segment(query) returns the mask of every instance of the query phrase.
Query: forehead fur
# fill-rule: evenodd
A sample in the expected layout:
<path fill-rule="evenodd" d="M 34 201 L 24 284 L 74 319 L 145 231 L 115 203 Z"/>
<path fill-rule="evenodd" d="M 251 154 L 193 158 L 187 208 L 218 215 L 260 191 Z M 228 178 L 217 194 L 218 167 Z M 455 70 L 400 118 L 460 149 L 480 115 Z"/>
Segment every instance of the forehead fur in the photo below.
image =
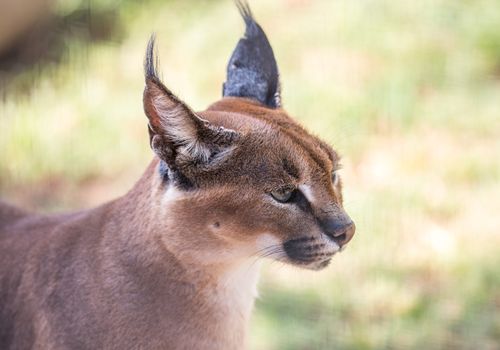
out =
<path fill-rule="evenodd" d="M 259 103 L 249 99 L 235 98 L 225 98 L 210 106 L 207 110 L 198 114 L 203 118 L 209 120 L 212 124 L 235 130 L 243 135 L 240 147 L 240 155 L 236 154 L 230 166 L 235 175 L 240 169 L 244 172 L 251 168 L 259 172 L 258 176 L 265 177 L 267 182 L 275 178 L 281 178 L 288 175 L 298 180 L 302 177 L 327 177 L 337 166 L 339 158 L 336 152 L 326 143 L 309 133 L 289 116 L 283 109 L 269 109 Z M 250 153 L 255 157 L 249 157 Z"/>

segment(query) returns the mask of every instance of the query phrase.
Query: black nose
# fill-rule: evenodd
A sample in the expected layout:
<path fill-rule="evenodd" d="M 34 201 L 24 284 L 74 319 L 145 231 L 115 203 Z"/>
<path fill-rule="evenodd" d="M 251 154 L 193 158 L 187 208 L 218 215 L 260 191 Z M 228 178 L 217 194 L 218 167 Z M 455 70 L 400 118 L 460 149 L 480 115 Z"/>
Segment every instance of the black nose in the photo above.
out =
<path fill-rule="evenodd" d="M 326 234 L 330 237 L 341 247 L 347 243 L 351 240 L 355 232 L 355 224 L 350 218 L 346 217 L 344 218 L 330 218 L 322 221 L 321 225 Z"/>

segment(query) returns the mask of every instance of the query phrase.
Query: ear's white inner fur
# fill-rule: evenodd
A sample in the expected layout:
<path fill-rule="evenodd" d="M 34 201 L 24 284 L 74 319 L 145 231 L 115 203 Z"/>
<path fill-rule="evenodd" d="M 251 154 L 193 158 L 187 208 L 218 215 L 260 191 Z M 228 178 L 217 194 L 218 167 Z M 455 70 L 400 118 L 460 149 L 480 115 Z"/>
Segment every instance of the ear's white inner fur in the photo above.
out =
<path fill-rule="evenodd" d="M 192 119 L 192 116 L 187 114 L 189 110 L 179 102 L 175 102 L 160 93 L 153 98 L 154 107 L 161 118 L 162 129 L 169 137 L 173 142 L 182 145 L 179 149 L 180 153 L 188 157 L 200 159 L 205 162 L 210 158 L 210 149 L 197 139 L 196 127 Z"/>

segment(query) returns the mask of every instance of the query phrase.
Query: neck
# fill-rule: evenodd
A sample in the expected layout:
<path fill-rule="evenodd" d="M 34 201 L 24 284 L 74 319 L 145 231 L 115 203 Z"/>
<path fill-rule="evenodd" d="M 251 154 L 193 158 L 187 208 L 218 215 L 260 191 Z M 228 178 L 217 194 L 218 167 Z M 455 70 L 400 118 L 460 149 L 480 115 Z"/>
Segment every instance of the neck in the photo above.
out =
<path fill-rule="evenodd" d="M 192 232 L 187 224 L 180 229 L 168 223 L 176 219 L 164 214 L 171 201 L 176 201 L 176 192 L 166 185 L 161 185 L 161 178 L 157 170 L 157 162 L 154 161 L 131 191 L 113 204 L 113 217 L 107 225 L 108 247 L 114 248 L 108 268 L 135 281 L 141 286 L 140 293 L 149 294 L 145 301 L 153 296 L 154 302 L 169 310 L 174 307 L 181 323 L 185 316 L 186 324 L 179 324 L 184 329 L 193 327 L 200 340 L 210 339 L 216 344 L 237 348 L 241 346 L 257 292 L 257 283 L 260 267 L 260 263 L 249 257 L 236 256 L 230 252 L 212 251 L 208 248 L 201 252 L 189 247 L 189 240 L 185 237 L 195 237 L 201 232 Z"/>

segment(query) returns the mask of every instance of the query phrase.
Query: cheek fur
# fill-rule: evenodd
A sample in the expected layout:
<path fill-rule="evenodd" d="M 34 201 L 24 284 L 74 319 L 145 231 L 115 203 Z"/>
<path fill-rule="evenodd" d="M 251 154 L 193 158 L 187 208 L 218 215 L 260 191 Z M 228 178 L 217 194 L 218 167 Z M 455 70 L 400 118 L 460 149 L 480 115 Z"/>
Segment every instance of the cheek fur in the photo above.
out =
<path fill-rule="evenodd" d="M 266 233 L 259 235 L 256 240 L 256 248 L 260 250 L 266 249 L 270 247 L 276 246 L 281 244 L 281 240 L 280 240 L 275 236 L 271 234 L 267 233 Z"/>

